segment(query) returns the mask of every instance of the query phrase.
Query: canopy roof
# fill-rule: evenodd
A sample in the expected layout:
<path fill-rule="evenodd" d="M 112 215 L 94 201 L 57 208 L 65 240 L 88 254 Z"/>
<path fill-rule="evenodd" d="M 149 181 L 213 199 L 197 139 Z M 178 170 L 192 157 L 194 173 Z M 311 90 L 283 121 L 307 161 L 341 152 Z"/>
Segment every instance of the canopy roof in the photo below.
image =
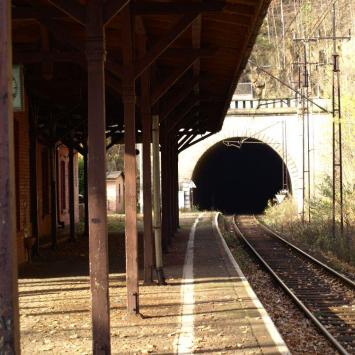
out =
<path fill-rule="evenodd" d="M 166 0 L 161 1 L 139 0 L 106 0 L 104 17 L 106 23 L 106 92 L 107 136 L 117 142 L 123 131 L 122 81 L 125 75 L 122 49 L 127 38 L 122 31 L 123 18 L 118 10 L 125 6 L 131 6 L 135 36 L 134 41 L 135 55 L 134 74 L 136 78 L 137 108 L 137 126 L 140 130 L 140 104 L 143 96 L 148 94 L 153 113 L 160 115 L 160 120 L 178 131 L 188 130 L 199 133 L 216 131 L 220 129 L 238 80 L 252 49 L 256 36 L 269 4 L 270 0 L 230 0 L 222 1 L 208 0 L 204 1 Z M 44 136 L 65 140 L 69 135 L 80 143 L 86 138 L 87 100 L 86 30 L 84 25 L 86 20 L 86 0 L 13 0 L 13 53 L 14 63 L 23 64 L 26 90 L 33 110 L 38 111 L 38 126 Z M 142 73 L 150 73 L 148 82 L 142 83 Z"/>

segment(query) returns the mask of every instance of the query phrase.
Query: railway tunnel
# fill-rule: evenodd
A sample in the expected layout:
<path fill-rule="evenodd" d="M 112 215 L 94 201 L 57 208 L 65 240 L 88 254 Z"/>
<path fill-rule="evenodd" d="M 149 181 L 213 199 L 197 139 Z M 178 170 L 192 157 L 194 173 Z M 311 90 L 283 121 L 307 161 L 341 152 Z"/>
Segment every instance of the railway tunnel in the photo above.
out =
<path fill-rule="evenodd" d="M 268 145 L 258 140 L 249 138 L 234 138 L 227 141 L 220 142 L 211 147 L 198 161 L 193 173 L 193 180 L 196 186 L 193 198 L 194 205 L 198 206 L 201 210 L 218 210 L 227 214 L 258 214 L 263 212 L 267 206 L 269 200 L 272 200 L 279 191 L 286 189 L 292 193 L 290 175 L 286 165 L 278 153 Z"/>

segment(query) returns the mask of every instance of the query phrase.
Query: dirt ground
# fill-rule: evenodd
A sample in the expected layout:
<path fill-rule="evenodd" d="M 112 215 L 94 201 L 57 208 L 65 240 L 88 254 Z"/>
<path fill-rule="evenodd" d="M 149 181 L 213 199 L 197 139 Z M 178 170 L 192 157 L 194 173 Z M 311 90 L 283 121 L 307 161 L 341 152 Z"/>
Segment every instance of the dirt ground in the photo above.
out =
<path fill-rule="evenodd" d="M 90 354 L 92 345 L 91 340 L 91 324 L 88 255 L 88 239 L 80 238 L 76 243 L 65 242 L 59 245 L 56 251 L 49 249 L 41 249 L 41 259 L 23 266 L 20 271 L 19 289 L 20 295 L 21 346 L 23 354 Z M 125 310 L 126 298 L 125 277 L 124 233 L 109 233 L 110 267 L 111 342 L 112 354 L 140 354 L 149 353 L 170 354 L 174 353 L 174 343 L 180 319 L 180 286 L 185 249 L 190 225 L 195 217 L 185 218 L 181 229 L 174 240 L 174 244 L 165 256 L 165 270 L 168 286 L 140 286 L 140 306 L 141 318 L 128 318 Z M 139 232 L 140 258 L 142 261 L 142 234 Z"/>
<path fill-rule="evenodd" d="M 88 262 L 88 241 L 84 237 L 73 243 L 67 242 L 59 245 L 56 251 L 46 249 L 41 251 L 41 259 L 21 269 L 20 284 L 21 345 L 23 354 L 91 354 L 92 343 Z M 212 213 L 203 216 L 197 226 L 195 236 L 194 263 L 194 291 L 195 301 L 193 310 L 194 326 L 194 339 L 192 347 L 194 353 L 209 354 L 248 354 L 275 353 L 275 347 L 269 335 L 265 333 L 260 314 L 248 295 L 240 279 L 225 256 L 219 237 L 214 234 L 212 227 Z M 126 308 L 124 237 L 123 232 L 109 233 L 110 263 L 111 345 L 113 354 L 176 354 L 179 335 L 183 333 L 181 325 L 182 300 L 181 285 L 192 282 L 182 278 L 186 247 L 191 227 L 198 213 L 185 214 L 180 223 L 180 229 L 174 238 L 172 245 L 165 255 L 165 270 L 168 286 L 140 286 L 140 317 L 127 317 Z M 142 234 L 139 233 L 140 259 L 142 259 Z"/>

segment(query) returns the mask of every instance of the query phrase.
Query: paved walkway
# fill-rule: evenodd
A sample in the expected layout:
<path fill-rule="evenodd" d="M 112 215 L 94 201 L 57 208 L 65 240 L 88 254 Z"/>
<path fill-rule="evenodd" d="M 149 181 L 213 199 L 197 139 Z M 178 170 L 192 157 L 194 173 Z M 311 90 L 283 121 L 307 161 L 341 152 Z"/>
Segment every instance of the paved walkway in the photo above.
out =
<path fill-rule="evenodd" d="M 216 226 L 215 214 L 208 213 L 201 215 L 194 227 L 196 231 L 191 233 L 185 261 L 185 269 L 191 260 L 189 254 L 193 256 L 193 278 L 184 276 L 183 284 L 187 283 L 189 287 L 185 289 L 185 297 L 184 313 L 181 319 L 182 325 L 182 334 L 178 342 L 178 350 L 182 353 L 229 353 L 252 354 L 266 354 L 289 353 L 281 337 L 242 274 L 239 268 L 231 258 L 227 247 L 222 239 Z M 184 330 L 190 332 L 190 337 L 184 334 Z M 193 298 L 195 305 L 190 305 Z M 184 328 L 185 321 L 189 326 Z M 186 298 L 186 293 L 191 294 Z"/>
<path fill-rule="evenodd" d="M 214 225 L 215 214 L 205 214 L 197 221 L 198 213 L 183 214 L 180 222 L 181 228 L 175 237 L 169 253 L 165 255 L 165 270 L 168 286 L 140 286 L 140 299 L 142 318 L 133 319 L 127 318 L 125 310 L 126 296 L 124 265 L 124 239 L 123 234 L 115 237 L 117 248 L 113 245 L 111 250 L 112 264 L 110 279 L 111 321 L 111 341 L 113 354 L 188 354 L 192 353 L 211 354 L 274 354 L 287 351 L 280 336 L 263 309 L 236 266 L 230 259 L 220 236 Z M 90 295 L 87 265 L 87 240 L 81 240 L 74 249 L 71 244 L 63 244 L 54 255 L 50 250 L 42 262 L 28 266 L 20 279 L 21 346 L 23 354 L 91 354 L 91 336 Z"/>

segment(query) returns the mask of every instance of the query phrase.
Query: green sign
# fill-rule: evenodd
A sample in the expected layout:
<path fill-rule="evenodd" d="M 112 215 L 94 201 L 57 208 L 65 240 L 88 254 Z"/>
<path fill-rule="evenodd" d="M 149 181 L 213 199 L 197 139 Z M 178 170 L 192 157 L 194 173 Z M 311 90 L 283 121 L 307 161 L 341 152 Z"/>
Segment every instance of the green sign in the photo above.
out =
<path fill-rule="evenodd" d="M 17 112 L 25 110 L 24 109 L 24 90 L 23 75 L 22 66 L 18 65 L 13 65 L 13 110 Z"/>

